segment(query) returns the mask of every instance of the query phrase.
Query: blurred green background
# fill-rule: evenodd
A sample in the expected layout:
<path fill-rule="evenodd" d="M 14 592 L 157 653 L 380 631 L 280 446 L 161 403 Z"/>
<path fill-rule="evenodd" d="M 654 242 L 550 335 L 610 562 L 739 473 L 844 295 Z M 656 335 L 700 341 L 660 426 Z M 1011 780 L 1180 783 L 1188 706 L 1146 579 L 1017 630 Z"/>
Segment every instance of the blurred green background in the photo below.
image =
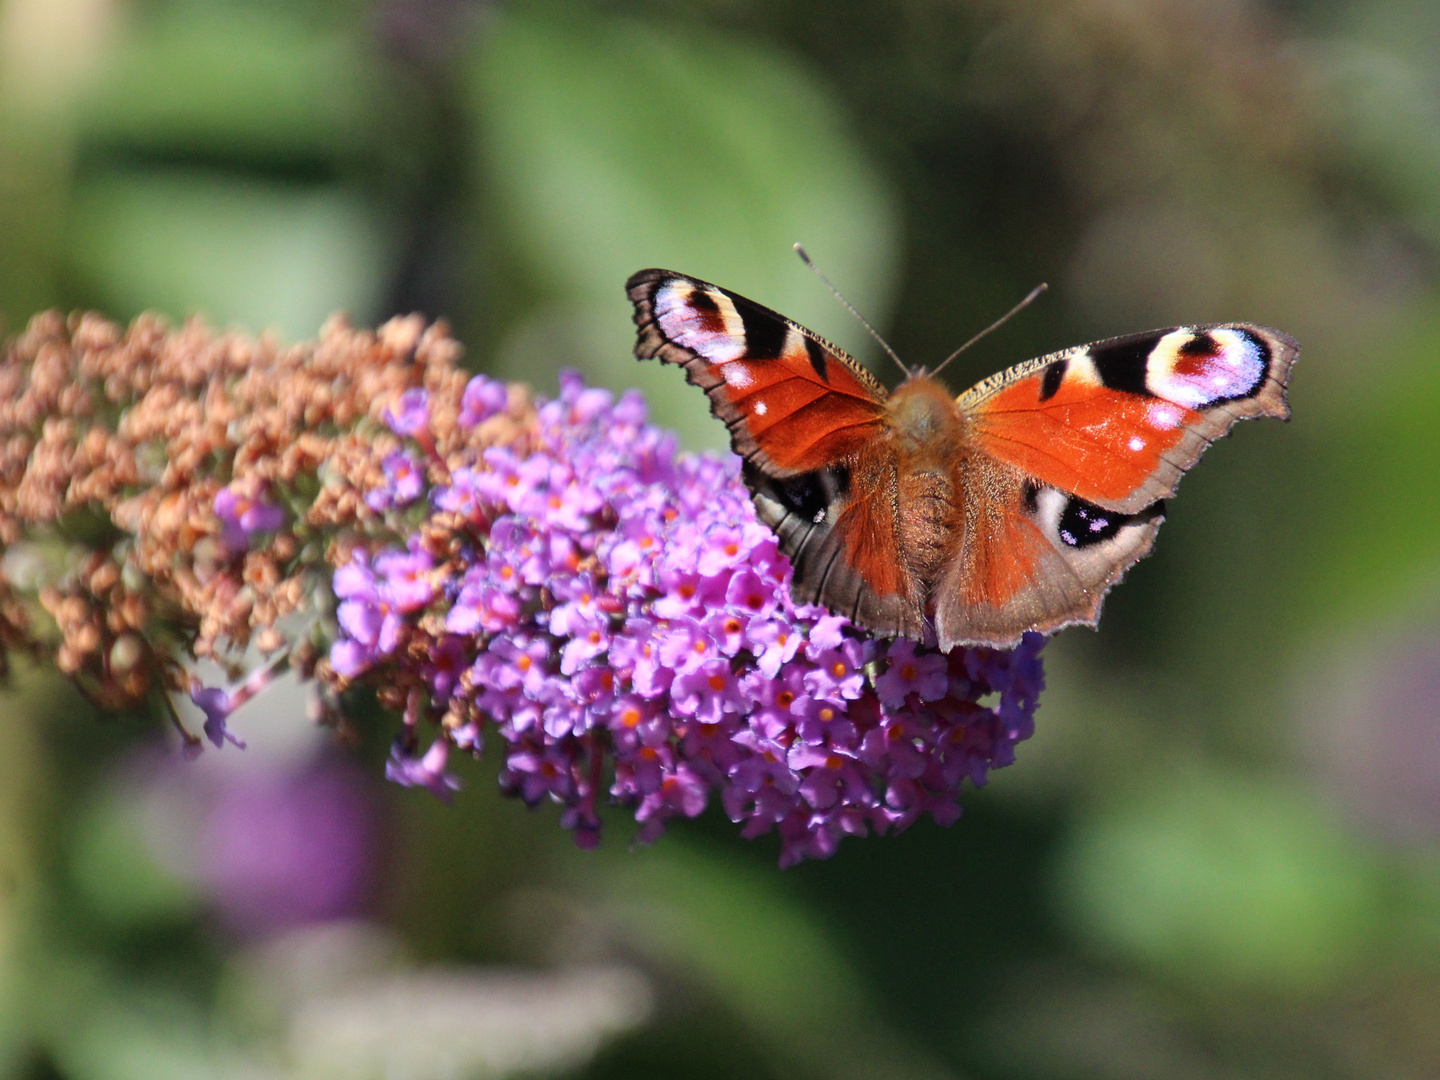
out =
<path fill-rule="evenodd" d="M 847 841 L 834 860 L 779 873 L 774 842 L 743 843 L 718 814 L 675 829 L 654 848 L 631 851 L 619 816 L 599 854 L 575 851 L 555 818 L 497 798 L 486 762 L 463 767 L 466 789 L 451 808 L 379 780 L 393 720 L 362 717 L 355 746 L 337 748 L 309 726 L 297 693 L 267 695 L 235 717 L 252 747 L 179 767 L 140 721 L 97 717 L 52 674 L 25 670 L 0 702 L 0 1075 L 34 1080 L 193 1077 L 651 1077 L 1116 1078 L 1408 1078 L 1440 1075 L 1440 123 L 1440 8 L 1426 0 L 573 0 L 0 0 L 0 312 L 10 333 L 41 307 L 96 307 L 125 320 L 147 308 L 301 340 L 338 308 L 365 324 L 414 309 L 452 320 L 473 367 L 548 387 L 567 364 L 610 386 L 644 386 L 655 416 L 701 448 L 722 434 L 676 371 L 633 363 L 624 278 L 644 265 L 677 268 L 755 296 L 872 360 L 877 350 L 788 250 L 798 239 L 911 363 L 933 363 L 1043 279 L 1051 295 L 954 365 L 956 389 L 1011 362 L 1085 340 L 1178 322 L 1241 319 L 1277 325 L 1303 341 L 1290 425 L 1246 424 L 1186 481 L 1155 552 L 1110 599 L 1102 632 L 1069 631 L 1053 643 L 1036 736 L 948 830 L 924 823 L 900 838 Z"/>

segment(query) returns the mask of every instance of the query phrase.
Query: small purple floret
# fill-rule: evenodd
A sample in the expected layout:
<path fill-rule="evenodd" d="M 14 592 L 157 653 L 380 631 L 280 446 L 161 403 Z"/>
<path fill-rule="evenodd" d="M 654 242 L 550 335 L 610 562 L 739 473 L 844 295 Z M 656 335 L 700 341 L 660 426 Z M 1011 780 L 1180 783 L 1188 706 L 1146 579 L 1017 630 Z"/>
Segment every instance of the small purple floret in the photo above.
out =
<path fill-rule="evenodd" d="M 458 422 L 463 429 L 473 427 L 504 411 L 508 402 L 508 390 L 504 383 L 482 375 L 476 375 L 469 381 L 463 394 Z"/>
<path fill-rule="evenodd" d="M 428 398 L 424 389 L 412 388 L 404 392 L 393 406 L 387 407 L 384 413 L 384 420 L 394 433 L 405 437 L 418 438 L 428 430 Z"/>
<path fill-rule="evenodd" d="M 418 498 L 425 488 L 423 466 L 409 451 L 397 451 L 386 456 L 382 463 L 382 469 L 385 479 L 383 486 L 368 491 L 365 496 L 366 503 L 375 511 L 382 512 L 397 507 L 404 507 Z"/>
<path fill-rule="evenodd" d="M 459 779 L 446 771 L 450 744 L 443 739 L 437 739 L 422 757 L 415 757 L 397 744 L 392 751 L 386 766 L 386 778 L 406 787 L 425 787 L 440 800 L 448 802 L 461 785 Z"/>
<path fill-rule="evenodd" d="M 218 688 L 205 687 L 198 679 L 191 678 L 190 691 L 191 701 L 204 712 L 206 718 L 203 725 L 204 734 L 217 749 L 222 748 L 227 741 L 241 750 L 247 745 L 228 729 L 227 722 L 230 715 L 241 702 L 235 702 L 227 692 Z"/>
<path fill-rule="evenodd" d="M 236 492 L 232 487 L 227 486 L 218 492 L 214 501 L 214 511 L 223 524 L 225 544 L 238 552 L 249 547 L 254 533 L 275 531 L 284 524 L 285 516 L 281 508 L 260 498 Z"/>

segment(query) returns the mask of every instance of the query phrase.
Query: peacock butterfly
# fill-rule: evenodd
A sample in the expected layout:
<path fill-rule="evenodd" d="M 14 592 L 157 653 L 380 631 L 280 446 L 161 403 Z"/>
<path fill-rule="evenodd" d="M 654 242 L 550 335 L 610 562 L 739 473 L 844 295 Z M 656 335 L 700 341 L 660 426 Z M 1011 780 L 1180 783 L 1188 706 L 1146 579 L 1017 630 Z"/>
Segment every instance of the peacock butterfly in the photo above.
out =
<path fill-rule="evenodd" d="M 931 625 L 941 650 L 961 645 L 1012 646 L 1026 632 L 1097 623 L 1103 595 L 1150 548 L 1180 478 L 1239 418 L 1290 416 L 1284 390 L 1299 344 L 1279 331 L 1242 323 L 1169 328 L 1115 338 L 1033 359 L 992 376 L 954 400 L 935 377 L 916 371 L 891 393 L 842 349 L 758 303 L 706 282 L 668 270 L 646 269 L 626 282 L 638 329 L 637 356 L 676 364 L 709 395 L 713 413 L 727 425 L 761 520 L 774 530 L 794 568 L 793 591 L 798 601 L 818 603 L 878 635 L 924 640 Z"/>

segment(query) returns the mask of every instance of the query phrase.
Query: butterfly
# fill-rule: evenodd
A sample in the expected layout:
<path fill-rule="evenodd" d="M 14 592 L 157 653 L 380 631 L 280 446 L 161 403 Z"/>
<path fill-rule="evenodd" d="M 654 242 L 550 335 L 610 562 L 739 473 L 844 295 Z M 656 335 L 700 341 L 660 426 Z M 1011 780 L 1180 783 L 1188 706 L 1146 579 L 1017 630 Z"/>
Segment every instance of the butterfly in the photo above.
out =
<path fill-rule="evenodd" d="M 1152 547 L 1169 497 L 1206 448 L 1244 417 L 1290 417 L 1285 390 L 1299 344 L 1284 333 L 1245 323 L 1176 327 L 1109 339 L 1040 357 L 991 376 L 955 399 L 935 377 L 916 371 L 891 393 L 842 349 L 770 309 L 714 284 L 667 270 L 647 268 L 626 282 L 638 331 L 636 356 L 677 364 L 709 397 L 713 414 L 727 425 L 760 519 L 773 530 L 793 566 L 792 591 L 797 601 L 817 603 L 877 635 L 935 641 L 945 652 L 959 645 L 1013 646 L 1026 631 L 1050 632 L 1072 624 L 1096 625 L 1105 593 Z"/>

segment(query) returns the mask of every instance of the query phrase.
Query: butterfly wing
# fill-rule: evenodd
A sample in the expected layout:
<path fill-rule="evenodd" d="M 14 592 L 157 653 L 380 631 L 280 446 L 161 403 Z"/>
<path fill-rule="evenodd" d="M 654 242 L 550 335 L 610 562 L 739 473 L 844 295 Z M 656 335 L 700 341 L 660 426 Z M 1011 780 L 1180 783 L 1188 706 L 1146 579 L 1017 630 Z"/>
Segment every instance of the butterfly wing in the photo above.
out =
<path fill-rule="evenodd" d="M 768 308 L 715 285 L 671 271 L 652 269 L 637 273 L 626 283 L 638 329 L 637 358 L 654 358 L 683 367 L 689 382 L 706 390 L 714 414 L 726 424 L 762 521 L 774 529 L 794 568 L 796 596 L 848 615 L 878 632 L 917 637 L 923 633 L 922 594 L 900 558 L 894 458 L 883 446 L 881 420 L 887 396 L 883 387 L 844 351 Z"/>
<path fill-rule="evenodd" d="M 1060 352 L 1015 367 L 984 381 L 958 399 L 958 407 L 970 419 L 978 449 L 1051 486 L 1120 513 L 1135 513 L 1175 492 L 1179 480 L 1213 441 L 1227 434 L 1237 419 L 1264 416 L 1289 418 L 1284 388 L 1299 345 L 1283 333 L 1246 323 L 1167 329 L 1117 338 Z"/>
<path fill-rule="evenodd" d="M 934 621 L 940 648 L 948 650 L 958 645 L 1013 646 L 1028 629 L 1048 633 L 1073 624 L 1096 624 L 1104 595 L 1136 561 L 1149 552 L 1164 515 L 1164 503 L 1158 501 L 1134 513 L 1118 513 L 1041 483 L 1002 462 L 978 454 L 962 466 L 965 513 L 958 546 L 934 589 Z"/>
<path fill-rule="evenodd" d="M 1164 513 L 1163 499 L 1173 494 L 1183 473 L 1239 419 L 1260 416 L 1289 417 L 1284 388 L 1299 345 L 1284 334 L 1246 323 L 1160 330 L 1096 343 L 1033 360 L 986 380 L 959 398 L 956 405 L 968 420 L 976 454 L 961 468 L 966 518 L 958 549 L 934 591 L 936 632 L 944 649 L 962 643 L 1013 644 L 1026 629 L 1050 631 L 1070 624 L 1095 624 L 1105 592 L 1151 547 Z"/>
<path fill-rule="evenodd" d="M 707 391 L 713 413 L 729 427 L 735 451 L 767 476 L 790 479 L 851 456 L 875 436 L 887 392 L 863 367 L 837 347 L 768 308 L 706 282 L 664 270 L 644 270 L 626 282 L 638 326 L 637 359 L 656 357 L 683 367 L 689 381 Z"/>

